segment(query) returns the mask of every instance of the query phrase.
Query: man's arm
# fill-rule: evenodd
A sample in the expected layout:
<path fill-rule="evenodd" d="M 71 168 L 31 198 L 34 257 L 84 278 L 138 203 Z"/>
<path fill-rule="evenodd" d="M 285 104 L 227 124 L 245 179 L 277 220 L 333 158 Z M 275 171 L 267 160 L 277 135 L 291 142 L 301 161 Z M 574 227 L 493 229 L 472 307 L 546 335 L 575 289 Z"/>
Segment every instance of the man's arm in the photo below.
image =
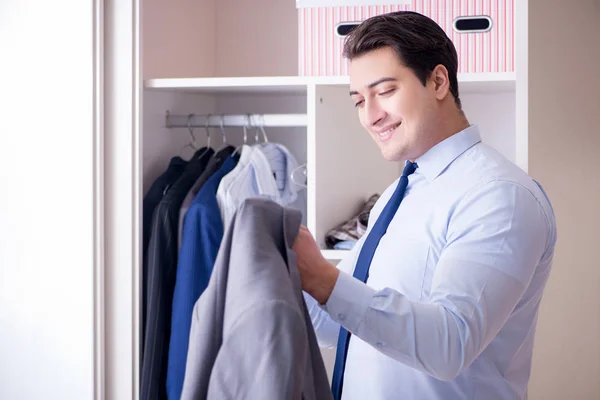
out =
<path fill-rule="evenodd" d="M 353 278 L 350 274 L 341 272 L 335 281 L 333 289 L 329 294 L 321 290 L 329 284 L 322 283 L 312 295 L 323 304 L 333 320 L 341 324 L 352 333 L 394 359 L 442 380 L 451 380 L 467 368 L 497 334 L 521 298 L 547 245 L 548 235 L 548 221 L 536 199 L 526 188 L 511 182 L 495 181 L 474 189 L 453 212 L 447 234 L 447 243 L 438 262 L 432 285 L 430 299 L 427 303 L 409 301 L 403 294 L 388 288 L 378 291 Z M 311 280 L 316 272 L 304 273 L 308 290 L 313 288 Z M 322 276 L 326 281 L 331 279 L 331 273 L 325 272 Z"/>
<path fill-rule="evenodd" d="M 314 298 L 306 292 L 303 292 L 304 297 L 311 320 L 314 328 L 318 343 L 320 348 L 334 348 L 336 345 L 338 337 L 340 325 L 330 317 L 328 313 L 324 310 Z"/>
<path fill-rule="evenodd" d="M 308 289 L 304 287 L 303 295 L 317 338 L 320 348 L 332 348 L 336 346 L 340 328 L 340 324 L 332 319 L 328 313 L 324 310 L 322 305 L 325 301 L 323 297 L 328 296 L 332 291 L 340 271 L 351 275 L 353 273 L 357 252 L 366 237 L 361 238 L 347 255 L 337 266 L 333 266 L 322 256 L 321 252 L 311 234 L 306 227 L 300 227 L 299 238 L 294 245 L 294 249 L 298 255 L 298 265 L 300 272 L 308 270 L 318 271 L 317 275 L 310 280 L 303 276 L 303 282 L 316 282 Z M 311 266 L 305 264 L 310 262 Z"/>

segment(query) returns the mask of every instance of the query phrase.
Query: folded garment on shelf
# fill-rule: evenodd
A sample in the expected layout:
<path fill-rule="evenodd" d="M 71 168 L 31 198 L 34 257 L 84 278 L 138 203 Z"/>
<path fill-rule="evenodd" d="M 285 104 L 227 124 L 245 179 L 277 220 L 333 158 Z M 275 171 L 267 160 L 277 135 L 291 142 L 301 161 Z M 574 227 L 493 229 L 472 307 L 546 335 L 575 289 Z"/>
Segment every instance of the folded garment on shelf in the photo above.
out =
<path fill-rule="evenodd" d="M 336 245 L 341 242 L 356 242 L 359 238 L 363 236 L 367 229 L 369 216 L 371 209 L 379 198 L 379 194 L 373 194 L 364 204 L 360 212 L 328 231 L 325 237 L 325 242 L 328 248 L 333 249 L 341 249 L 340 246 L 347 250 L 350 244 L 351 243 L 345 243 L 340 245 Z"/>
<path fill-rule="evenodd" d="M 334 244 L 333 249 L 336 250 L 351 250 L 354 246 L 356 244 L 357 240 L 346 240 L 344 241 L 340 241 Z"/>

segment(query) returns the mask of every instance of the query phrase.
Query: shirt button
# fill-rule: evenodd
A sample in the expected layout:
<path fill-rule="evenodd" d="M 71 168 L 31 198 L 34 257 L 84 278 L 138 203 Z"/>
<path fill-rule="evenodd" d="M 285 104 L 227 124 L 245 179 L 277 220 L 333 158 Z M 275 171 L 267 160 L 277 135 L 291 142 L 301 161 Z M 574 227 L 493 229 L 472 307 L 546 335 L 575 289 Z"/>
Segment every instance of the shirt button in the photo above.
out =
<path fill-rule="evenodd" d="M 381 347 L 383 346 L 383 343 L 379 341 L 377 341 L 376 344 L 376 346 Z"/>
<path fill-rule="evenodd" d="M 339 312 L 338 317 L 340 321 L 344 321 L 346 319 L 346 315 L 342 313 L 340 313 Z"/>

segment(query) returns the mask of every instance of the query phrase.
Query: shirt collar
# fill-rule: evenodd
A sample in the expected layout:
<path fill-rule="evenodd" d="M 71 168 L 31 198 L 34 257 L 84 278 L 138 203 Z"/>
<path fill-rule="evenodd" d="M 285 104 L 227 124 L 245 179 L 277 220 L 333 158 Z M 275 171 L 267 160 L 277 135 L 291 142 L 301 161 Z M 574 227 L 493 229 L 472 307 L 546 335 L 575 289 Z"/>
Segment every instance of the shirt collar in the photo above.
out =
<path fill-rule="evenodd" d="M 289 204 L 293 202 L 297 199 L 297 193 L 303 188 L 296 184 L 291 178 L 292 174 L 299 166 L 297 161 L 285 146 L 277 143 L 267 143 L 263 148 L 270 146 L 273 146 L 279 149 L 283 155 L 286 164 L 283 173 L 285 174 L 284 179 L 284 186 L 281 191 L 280 197 L 284 204 Z"/>
<path fill-rule="evenodd" d="M 435 145 L 415 161 L 418 165 L 418 171 L 424 175 L 429 181 L 433 180 L 443 172 L 454 160 L 468 149 L 482 140 L 477 125 L 470 125 L 469 127 L 449 137 Z"/>
<path fill-rule="evenodd" d="M 290 174 L 298 165 L 297 161 L 284 145 L 269 143 L 265 145 L 254 145 L 249 164 L 254 170 L 254 180 L 259 195 L 267 197 L 283 205 L 287 205 L 293 203 L 297 198 L 297 193 L 302 187 L 293 186 Z M 284 187 L 280 190 L 278 186 L 272 170 L 271 165 L 263 150 L 270 146 L 275 147 L 281 151 L 286 163 L 283 173 L 285 173 Z"/>

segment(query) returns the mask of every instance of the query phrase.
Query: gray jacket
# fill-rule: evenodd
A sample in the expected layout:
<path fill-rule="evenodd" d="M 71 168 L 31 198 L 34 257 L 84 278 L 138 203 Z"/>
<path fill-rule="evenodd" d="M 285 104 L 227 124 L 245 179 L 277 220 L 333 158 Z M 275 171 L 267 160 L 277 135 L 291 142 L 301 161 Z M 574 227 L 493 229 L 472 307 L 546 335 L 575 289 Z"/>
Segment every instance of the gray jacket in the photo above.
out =
<path fill-rule="evenodd" d="M 309 315 L 304 302 L 295 255 L 291 248 L 299 230 L 301 215 L 298 210 L 281 206 L 268 199 L 250 198 L 241 205 L 225 232 L 208 287 L 195 304 L 193 314 L 182 399 L 236 399 L 284 400 L 291 399 L 332 399 L 331 390 Z"/>

